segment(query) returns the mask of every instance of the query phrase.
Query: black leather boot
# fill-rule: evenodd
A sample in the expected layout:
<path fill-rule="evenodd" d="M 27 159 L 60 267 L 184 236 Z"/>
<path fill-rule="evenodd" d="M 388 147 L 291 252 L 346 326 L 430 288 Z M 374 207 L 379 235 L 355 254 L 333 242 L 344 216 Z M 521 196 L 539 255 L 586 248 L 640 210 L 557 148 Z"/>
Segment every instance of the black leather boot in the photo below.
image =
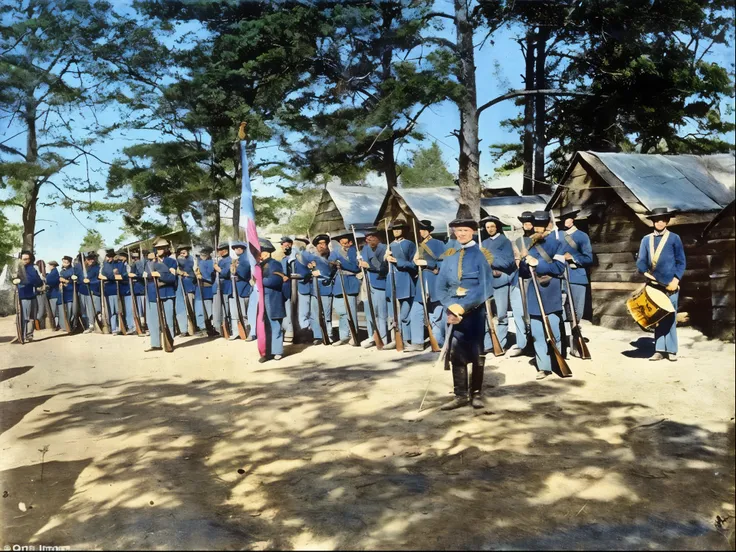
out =
<path fill-rule="evenodd" d="M 473 365 L 471 380 L 471 404 L 473 408 L 480 409 L 486 407 L 482 399 L 482 387 L 484 375 L 484 370 L 486 357 L 482 354 Z"/>
<path fill-rule="evenodd" d="M 452 369 L 455 398 L 441 407 L 441 410 L 452 410 L 466 405 L 469 403 L 468 392 L 468 374 L 467 365 L 463 364 L 453 364 Z"/>

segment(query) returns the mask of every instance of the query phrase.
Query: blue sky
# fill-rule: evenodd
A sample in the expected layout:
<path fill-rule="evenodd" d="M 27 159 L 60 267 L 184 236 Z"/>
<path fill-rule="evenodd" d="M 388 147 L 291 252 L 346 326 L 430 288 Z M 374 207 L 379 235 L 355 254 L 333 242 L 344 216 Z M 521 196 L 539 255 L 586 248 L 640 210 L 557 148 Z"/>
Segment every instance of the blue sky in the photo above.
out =
<path fill-rule="evenodd" d="M 79 212 L 76 218 L 68 211 L 54 205 L 39 205 L 36 231 L 44 230 L 37 238 L 36 248 L 39 258 L 60 260 L 62 255 L 75 251 L 81 242 L 87 228 L 94 228 L 101 233 L 106 243 L 112 246 L 122 231 L 119 221 L 97 223 Z M 479 105 L 513 88 L 522 87 L 523 58 L 515 40 L 516 30 L 505 29 L 494 36 L 495 44 L 476 51 L 476 76 Z M 443 152 L 444 159 L 452 172 L 457 171 L 458 140 L 449 134 L 460 126 L 457 107 L 450 102 L 444 102 L 425 111 L 419 120 L 418 129 L 427 135 L 427 139 L 437 141 Z M 500 127 L 500 122 L 517 114 L 519 109 L 510 100 L 490 108 L 482 114 L 480 122 L 481 154 L 481 175 L 492 175 L 494 168 L 488 150 L 490 144 L 517 139 Z M 103 143 L 98 144 L 94 149 L 95 154 L 103 160 L 110 161 L 119 156 L 122 149 L 141 140 L 154 140 L 157 136 L 151 132 L 138 131 L 121 133 L 111 136 Z M 720 48 L 712 52 L 709 57 L 720 64 L 730 66 L 733 61 L 733 49 Z M 106 175 L 106 166 L 94 160 L 90 165 L 92 180 L 104 186 Z M 263 195 L 278 195 L 278 189 L 254 180 L 255 193 Z M 86 174 L 87 168 L 84 164 L 67 168 L 66 175 L 73 177 L 81 177 Z M 412 145 L 397 150 L 397 157 L 400 162 L 407 161 Z M 20 222 L 20 209 L 5 209 L 13 222 Z M 279 154 L 276 147 L 261 150 L 259 155 L 263 158 Z M 103 119 L 117 117 L 116 112 L 112 111 L 102 114 Z M 42 204 L 47 198 L 47 194 L 42 194 Z M 9 133 L 11 129 L 3 129 L 3 133 Z"/>

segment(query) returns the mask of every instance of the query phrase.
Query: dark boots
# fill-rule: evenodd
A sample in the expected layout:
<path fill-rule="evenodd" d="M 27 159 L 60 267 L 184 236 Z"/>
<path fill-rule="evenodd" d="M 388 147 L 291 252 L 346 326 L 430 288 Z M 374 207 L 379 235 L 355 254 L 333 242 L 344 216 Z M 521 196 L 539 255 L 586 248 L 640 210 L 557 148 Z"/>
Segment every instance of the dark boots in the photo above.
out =
<path fill-rule="evenodd" d="M 482 399 L 482 387 L 484 375 L 484 370 L 486 355 L 480 355 L 477 362 L 473 363 L 473 367 L 471 379 L 471 404 L 473 408 L 480 409 L 484 408 L 485 405 Z"/>
<path fill-rule="evenodd" d="M 469 403 L 468 394 L 468 374 L 467 365 L 463 364 L 452 364 L 452 370 L 455 398 L 441 407 L 441 410 L 452 410 L 466 405 Z"/>

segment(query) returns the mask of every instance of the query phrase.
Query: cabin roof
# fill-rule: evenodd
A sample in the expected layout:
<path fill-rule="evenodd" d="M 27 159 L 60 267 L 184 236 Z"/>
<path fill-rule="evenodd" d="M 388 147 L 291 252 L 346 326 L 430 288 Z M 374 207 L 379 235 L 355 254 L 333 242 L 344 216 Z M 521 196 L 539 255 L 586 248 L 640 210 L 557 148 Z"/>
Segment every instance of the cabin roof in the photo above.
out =
<path fill-rule="evenodd" d="M 386 194 L 386 188 L 355 186 L 328 185 L 326 189 L 339 212 L 347 229 L 352 225 L 359 229 L 365 229 L 373 225 Z"/>

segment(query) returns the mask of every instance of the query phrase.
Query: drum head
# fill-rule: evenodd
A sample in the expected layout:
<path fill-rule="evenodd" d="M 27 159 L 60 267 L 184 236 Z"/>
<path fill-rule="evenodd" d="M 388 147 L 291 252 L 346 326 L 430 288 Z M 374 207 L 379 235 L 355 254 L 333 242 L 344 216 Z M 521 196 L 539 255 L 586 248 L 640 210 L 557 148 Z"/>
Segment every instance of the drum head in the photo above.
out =
<path fill-rule="evenodd" d="M 646 286 L 645 291 L 650 301 L 663 310 L 669 313 L 675 312 L 675 309 L 672 303 L 667 294 L 660 290 L 651 286 Z"/>

